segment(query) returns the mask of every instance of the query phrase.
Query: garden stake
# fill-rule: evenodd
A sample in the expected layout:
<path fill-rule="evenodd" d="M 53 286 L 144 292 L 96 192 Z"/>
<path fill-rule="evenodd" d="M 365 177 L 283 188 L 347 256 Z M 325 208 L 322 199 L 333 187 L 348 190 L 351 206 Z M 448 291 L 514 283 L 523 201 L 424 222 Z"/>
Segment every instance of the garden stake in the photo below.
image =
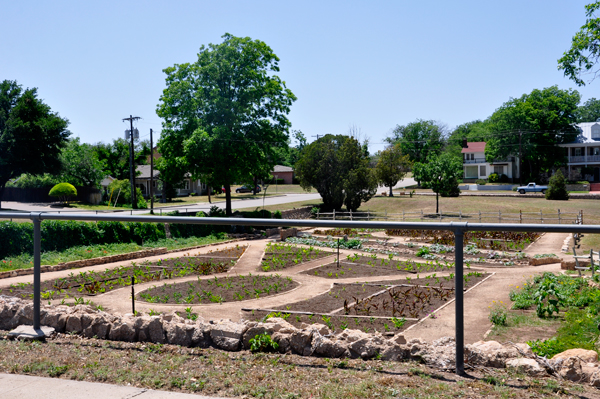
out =
<path fill-rule="evenodd" d="M 135 298 L 134 287 L 135 277 L 133 276 L 131 276 L 131 283 L 132 301 L 132 314 L 135 315 Z"/>
<path fill-rule="evenodd" d="M 339 252 L 340 244 L 340 240 L 338 237 L 337 244 L 337 266 L 339 269 L 339 256 L 340 258 Z"/>

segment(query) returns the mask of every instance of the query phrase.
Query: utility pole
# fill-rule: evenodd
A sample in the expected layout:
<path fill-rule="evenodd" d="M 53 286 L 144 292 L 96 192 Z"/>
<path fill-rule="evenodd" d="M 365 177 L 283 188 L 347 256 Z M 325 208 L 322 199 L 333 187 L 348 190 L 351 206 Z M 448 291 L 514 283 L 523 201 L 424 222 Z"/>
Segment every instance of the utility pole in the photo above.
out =
<path fill-rule="evenodd" d="M 151 167 L 150 174 L 150 189 L 151 207 L 150 214 L 154 214 L 153 208 L 154 200 L 154 196 L 153 185 L 154 181 L 153 176 L 153 160 L 154 156 L 153 145 L 153 131 L 154 130 L 150 129 L 150 147 L 151 151 L 150 166 Z"/>
<path fill-rule="evenodd" d="M 140 117 L 133 117 L 131 114 L 129 118 L 123 118 L 123 121 L 130 121 L 130 129 L 128 133 L 130 140 L 130 180 L 131 188 L 132 208 L 137 210 L 137 201 L 135 181 L 134 160 L 134 136 L 133 121 L 141 119 Z"/>
<path fill-rule="evenodd" d="M 519 178 L 520 186 L 523 186 L 522 173 L 522 132 L 523 131 L 519 130 Z"/>

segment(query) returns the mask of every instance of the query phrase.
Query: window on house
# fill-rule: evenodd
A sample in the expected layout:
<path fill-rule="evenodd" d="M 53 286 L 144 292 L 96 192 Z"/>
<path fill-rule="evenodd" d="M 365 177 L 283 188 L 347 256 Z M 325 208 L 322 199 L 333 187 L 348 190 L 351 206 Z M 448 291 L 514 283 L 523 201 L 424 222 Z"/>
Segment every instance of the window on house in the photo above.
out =
<path fill-rule="evenodd" d="M 594 139 L 600 139 L 600 125 L 598 124 L 594 124 L 591 128 L 591 138 Z"/>
<path fill-rule="evenodd" d="M 504 166 L 494 166 L 494 173 L 499 174 L 497 175 L 502 175 L 504 172 Z"/>
<path fill-rule="evenodd" d="M 479 175 L 483 177 L 486 177 L 487 175 L 486 171 L 486 167 L 485 165 L 481 165 L 480 167 L 480 171 Z"/>
<path fill-rule="evenodd" d="M 593 155 L 600 155 L 600 148 L 596 147 L 597 148 L 593 148 Z"/>
<path fill-rule="evenodd" d="M 575 148 L 575 156 L 581 156 L 582 154 L 581 148 Z"/>
<path fill-rule="evenodd" d="M 189 180 L 185 180 L 184 182 L 184 186 L 183 188 L 184 190 L 188 190 L 190 189 L 189 186 Z"/>

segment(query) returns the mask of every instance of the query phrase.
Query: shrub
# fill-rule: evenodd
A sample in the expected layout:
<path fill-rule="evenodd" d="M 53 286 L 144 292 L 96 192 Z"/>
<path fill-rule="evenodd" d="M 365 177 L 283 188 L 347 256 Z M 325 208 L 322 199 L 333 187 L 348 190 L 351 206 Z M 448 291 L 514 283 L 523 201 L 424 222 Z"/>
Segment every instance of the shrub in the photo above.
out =
<path fill-rule="evenodd" d="M 278 210 L 273 213 L 273 218 L 276 219 L 282 219 L 282 215 L 281 211 Z"/>
<path fill-rule="evenodd" d="M 76 197 L 77 195 L 77 191 L 75 187 L 69 183 L 59 183 L 50 190 L 49 195 L 53 197 L 58 197 L 59 201 L 64 203 L 68 203 L 69 198 Z"/>
<path fill-rule="evenodd" d="M 547 190 L 545 196 L 547 200 L 569 200 L 569 195 L 566 188 L 566 182 L 564 177 L 562 173 L 559 168 L 550 179 L 549 185 Z"/>
<path fill-rule="evenodd" d="M 507 323 L 507 310 L 502 302 L 498 303 L 494 302 L 490 308 L 490 312 L 489 319 L 494 325 L 505 326 Z"/>
<path fill-rule="evenodd" d="M 509 179 L 507 175 L 505 174 L 501 174 L 499 178 L 499 182 L 503 183 L 507 183 Z"/>
<path fill-rule="evenodd" d="M 488 176 L 488 181 L 491 183 L 495 183 L 499 182 L 500 177 L 499 176 L 497 173 L 493 173 Z"/>
<path fill-rule="evenodd" d="M 479 185 L 485 185 L 487 182 L 487 180 L 483 179 L 478 179 L 477 181 L 476 179 L 476 184 Z"/>
<path fill-rule="evenodd" d="M 116 203 L 127 206 L 131 204 L 131 185 L 129 180 L 119 180 L 117 179 L 109 184 L 108 189 L 109 193 L 112 193 L 111 202 L 111 206 Z M 140 188 L 136 188 L 137 202 L 137 207 L 140 209 L 147 209 L 147 202 L 144 198 Z"/>
<path fill-rule="evenodd" d="M 249 340 L 250 346 L 250 351 L 254 353 L 257 352 L 273 352 L 277 351 L 279 347 L 278 343 L 272 340 L 271 336 L 266 333 L 262 333 L 257 335 Z"/>

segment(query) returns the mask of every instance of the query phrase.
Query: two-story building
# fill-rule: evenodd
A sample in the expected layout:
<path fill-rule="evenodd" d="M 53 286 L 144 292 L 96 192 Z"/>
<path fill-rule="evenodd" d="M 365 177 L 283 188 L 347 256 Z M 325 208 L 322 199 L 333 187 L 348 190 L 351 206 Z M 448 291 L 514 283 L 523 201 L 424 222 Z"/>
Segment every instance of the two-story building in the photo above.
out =
<path fill-rule="evenodd" d="M 491 162 L 486 162 L 485 151 L 486 142 L 467 142 L 467 147 L 462 149 L 463 159 L 464 182 L 473 182 L 478 179 L 487 179 L 491 173 L 497 173 L 499 176 L 506 175 L 510 183 L 519 178 L 518 161 L 518 157 L 509 157 L 505 160 L 498 160 Z"/>
<path fill-rule="evenodd" d="M 582 179 L 596 182 L 600 182 L 600 122 L 587 122 L 576 124 L 580 133 L 574 141 L 569 143 L 561 144 L 558 146 L 566 148 L 567 162 L 567 171 L 569 180 L 577 180 Z"/>

